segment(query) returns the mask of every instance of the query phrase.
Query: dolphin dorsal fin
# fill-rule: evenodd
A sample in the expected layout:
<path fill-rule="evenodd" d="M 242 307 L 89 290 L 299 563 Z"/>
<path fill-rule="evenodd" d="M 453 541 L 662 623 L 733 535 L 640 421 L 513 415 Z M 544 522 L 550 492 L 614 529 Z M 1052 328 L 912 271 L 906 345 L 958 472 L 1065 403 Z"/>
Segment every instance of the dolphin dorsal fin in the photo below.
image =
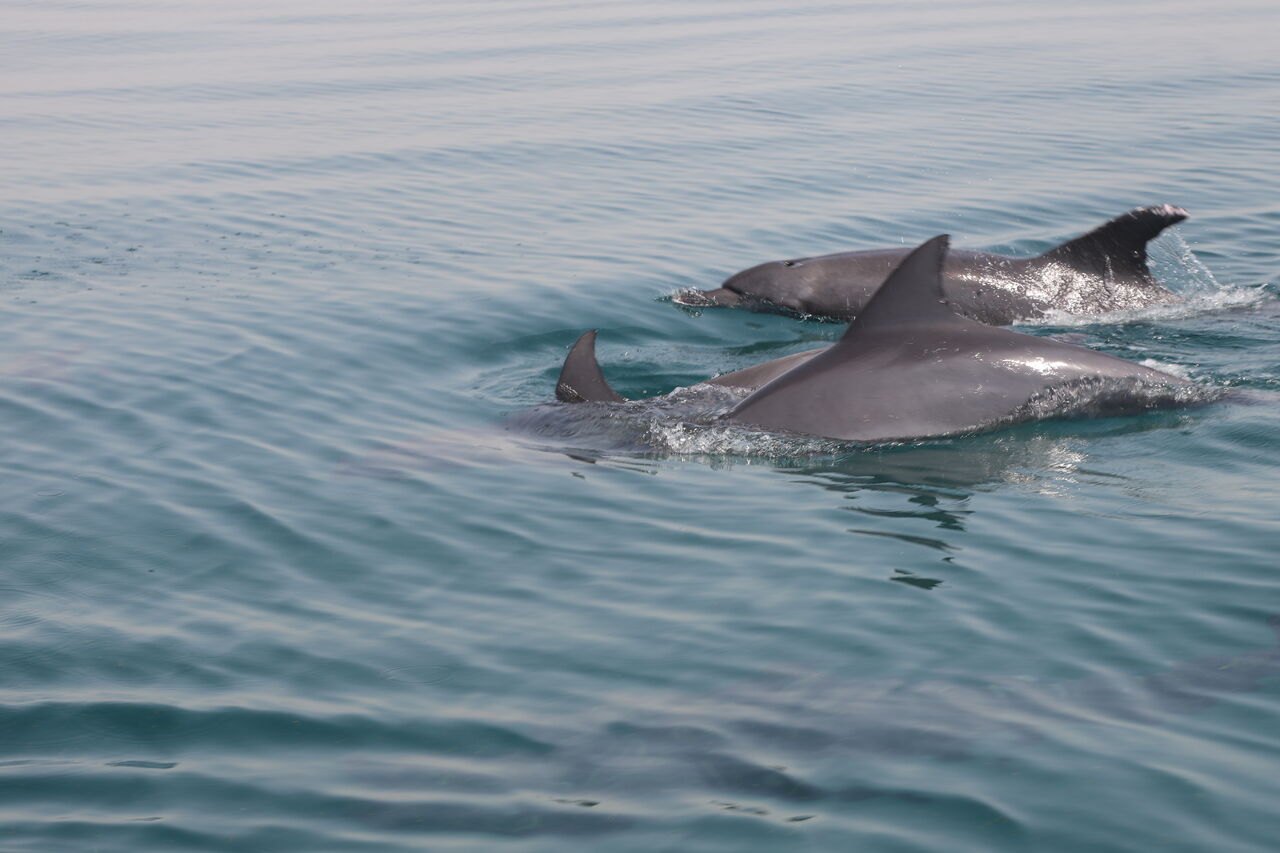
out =
<path fill-rule="evenodd" d="M 1186 219 L 1189 215 L 1185 210 L 1169 205 L 1137 208 L 1119 216 L 1088 233 L 1065 243 L 1043 254 L 1041 260 L 1062 263 L 1084 272 L 1104 277 L 1115 275 L 1131 275 L 1146 279 L 1151 278 L 1147 265 L 1147 243 L 1168 227 Z"/>
<path fill-rule="evenodd" d="M 596 330 L 591 330 L 580 336 L 571 349 L 565 361 L 559 376 L 555 392 L 556 398 L 563 402 L 621 402 L 626 400 L 611 388 L 602 373 L 595 355 Z"/>
<path fill-rule="evenodd" d="M 945 298 L 942 283 L 942 267 L 949 245 L 949 234 L 931 238 L 908 254 L 882 284 L 851 324 L 843 337 L 842 342 L 873 329 L 927 324 L 959 319 Z"/>

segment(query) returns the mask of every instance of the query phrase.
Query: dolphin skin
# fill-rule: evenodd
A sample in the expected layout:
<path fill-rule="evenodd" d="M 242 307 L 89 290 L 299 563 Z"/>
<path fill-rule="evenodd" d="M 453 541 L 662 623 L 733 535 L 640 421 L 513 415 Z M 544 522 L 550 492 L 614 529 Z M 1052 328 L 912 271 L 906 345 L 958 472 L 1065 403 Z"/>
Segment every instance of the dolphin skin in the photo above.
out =
<path fill-rule="evenodd" d="M 609 386 L 600 369 L 595 354 L 596 329 L 585 333 L 576 341 L 565 361 L 558 379 L 555 394 L 560 402 L 622 402 L 626 400 Z M 699 383 L 751 390 L 755 390 L 801 363 L 824 351 L 825 347 L 786 356 L 736 371 L 709 378 Z"/>
<path fill-rule="evenodd" d="M 908 253 L 836 344 L 828 348 L 789 356 L 709 380 L 713 384 L 756 389 L 724 416 L 722 420 L 771 431 L 864 442 L 919 439 L 973 432 L 1071 411 L 1071 401 L 1080 400 L 1091 414 L 1119 415 L 1186 404 L 1194 384 L 1178 377 L 1079 346 L 981 324 L 958 314 L 945 297 L 942 275 L 950 238 L 943 234 Z M 566 360 L 557 388 L 558 400 L 612 402 L 622 399 L 607 384 L 594 357 L 594 332 L 581 337 Z"/>
<path fill-rule="evenodd" d="M 1136 208 L 1077 238 L 1037 257 L 1019 258 L 974 251 L 950 251 L 943 269 L 943 289 L 949 302 L 961 315 L 996 326 L 1039 317 L 1053 308 L 1084 315 L 1177 302 L 1177 296 L 1156 282 L 1147 266 L 1146 244 L 1168 227 L 1187 218 L 1186 210 L 1167 205 Z M 858 251 L 764 263 L 733 275 L 718 289 L 706 291 L 686 290 L 673 297 L 677 303 L 697 307 L 725 306 L 813 316 L 846 322 L 856 317 L 885 278 L 910 252 L 906 248 Z"/>
<path fill-rule="evenodd" d="M 946 300 L 942 277 L 949 239 L 944 235 L 928 241 L 907 256 L 852 323 L 840 341 L 756 390 L 726 415 L 729 420 L 758 427 L 845 440 L 878 441 L 941 436 L 1033 419 L 1037 402 L 1104 385 L 1115 391 L 1106 397 L 1108 415 L 1176 404 L 1189 381 L 1079 346 L 989 326 L 960 315 Z"/>

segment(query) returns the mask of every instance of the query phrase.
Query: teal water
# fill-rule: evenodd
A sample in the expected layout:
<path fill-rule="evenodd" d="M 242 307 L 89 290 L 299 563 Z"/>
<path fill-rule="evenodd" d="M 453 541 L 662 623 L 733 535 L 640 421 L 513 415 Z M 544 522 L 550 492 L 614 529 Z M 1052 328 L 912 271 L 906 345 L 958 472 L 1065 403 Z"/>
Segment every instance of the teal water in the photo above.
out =
<path fill-rule="evenodd" d="M 881 3 L 681 2 L 306 3 L 284 0 L 210 4 L 104 1 L 8 3 L 0 13 L 0 323 L 0 851 L 148 851 L 1272 851 L 1280 834 L 1280 662 L 1276 437 L 1280 428 L 1280 150 L 1276 4 L 950 2 L 927 11 Z M 1181 306 L 1023 326 L 1180 372 L 1227 394 L 1211 407 L 1131 418 L 1043 423 L 965 439 L 870 451 L 783 453 L 769 443 L 696 436 L 668 418 L 641 436 L 547 435 L 536 428 L 568 346 L 583 329 L 600 328 L 600 359 L 623 394 L 642 396 L 835 339 L 839 327 L 741 312 L 680 310 L 667 297 L 763 260 L 916 242 L 947 230 L 959 247 L 1037 253 L 1136 205 L 1166 202 L 1193 214 L 1153 246 L 1156 274 L 1187 299 Z"/>

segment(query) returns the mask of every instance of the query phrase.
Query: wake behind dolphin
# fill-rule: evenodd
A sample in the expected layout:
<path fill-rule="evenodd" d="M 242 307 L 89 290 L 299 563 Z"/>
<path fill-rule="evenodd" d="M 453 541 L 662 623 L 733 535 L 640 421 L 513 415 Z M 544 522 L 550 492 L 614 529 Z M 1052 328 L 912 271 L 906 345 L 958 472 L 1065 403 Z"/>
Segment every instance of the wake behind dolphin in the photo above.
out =
<path fill-rule="evenodd" d="M 752 391 L 715 420 L 722 425 L 737 425 L 772 432 L 860 442 L 915 440 L 976 432 L 1021 422 L 1061 416 L 1118 415 L 1205 402 L 1205 389 L 1179 377 L 1072 344 L 983 325 L 958 314 L 946 298 L 941 277 L 949 240 L 942 235 L 913 250 L 886 281 L 838 343 L 827 349 L 797 354 L 710 379 L 707 384 Z M 567 357 L 557 387 L 557 398 L 566 402 L 617 402 L 623 399 L 605 381 L 594 355 L 594 333 L 585 334 Z"/>
<path fill-rule="evenodd" d="M 951 306 L 962 315 L 991 325 L 1007 325 L 1018 320 L 1038 318 L 1053 310 L 1089 314 L 1175 303 L 1179 297 L 1155 281 L 1147 265 L 1147 243 L 1168 227 L 1187 218 L 1187 211 L 1168 205 L 1134 209 L 1077 238 L 1034 258 L 1017 258 L 984 252 L 952 251 L 947 256 L 943 271 L 943 290 Z M 676 303 L 694 307 L 740 307 L 850 321 L 864 308 L 884 279 L 910 252 L 906 248 L 847 252 L 764 263 L 733 275 L 719 288 L 707 291 L 685 290 L 672 297 Z"/>

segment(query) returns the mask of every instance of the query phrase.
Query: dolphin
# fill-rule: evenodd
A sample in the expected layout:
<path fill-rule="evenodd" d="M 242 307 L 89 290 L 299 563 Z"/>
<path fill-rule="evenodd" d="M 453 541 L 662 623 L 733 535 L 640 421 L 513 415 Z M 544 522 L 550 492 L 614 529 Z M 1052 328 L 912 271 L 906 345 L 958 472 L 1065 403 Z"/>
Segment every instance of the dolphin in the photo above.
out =
<path fill-rule="evenodd" d="M 931 239 L 907 255 L 835 345 L 825 349 L 799 353 L 709 380 L 710 384 L 756 389 L 723 416 L 722 421 L 773 431 L 860 442 L 911 440 L 974 432 L 1025 421 L 1068 414 L 1126 414 L 1196 402 L 1195 384 L 1170 374 L 1072 344 L 988 326 L 960 315 L 947 301 L 941 277 L 950 237 L 944 235 Z M 594 356 L 594 332 L 582 336 L 567 358 L 557 386 L 557 398 L 563 401 L 615 402 L 622 399 L 606 382 Z"/>
<path fill-rule="evenodd" d="M 596 330 L 590 330 L 578 338 L 566 358 L 556 385 L 555 396 L 560 402 L 622 402 L 626 400 L 610 387 L 599 366 L 595 354 Z M 736 371 L 702 380 L 699 384 L 708 384 L 754 391 L 801 363 L 824 351 L 823 347 L 786 356 Z"/>
<path fill-rule="evenodd" d="M 1147 266 L 1146 244 L 1168 227 L 1189 217 L 1187 211 L 1168 205 L 1136 208 L 1035 258 L 1019 258 L 974 251 L 950 251 L 943 272 L 944 293 L 957 312 L 986 324 L 1001 325 L 1042 316 L 1053 308 L 1084 315 L 1177 302 L 1177 296 L 1156 282 Z M 848 321 L 860 312 L 884 279 L 910 251 L 906 248 L 856 251 L 764 263 L 732 275 L 720 288 L 708 291 L 686 290 L 672 297 L 677 303 L 695 307 L 730 306 Z"/>

